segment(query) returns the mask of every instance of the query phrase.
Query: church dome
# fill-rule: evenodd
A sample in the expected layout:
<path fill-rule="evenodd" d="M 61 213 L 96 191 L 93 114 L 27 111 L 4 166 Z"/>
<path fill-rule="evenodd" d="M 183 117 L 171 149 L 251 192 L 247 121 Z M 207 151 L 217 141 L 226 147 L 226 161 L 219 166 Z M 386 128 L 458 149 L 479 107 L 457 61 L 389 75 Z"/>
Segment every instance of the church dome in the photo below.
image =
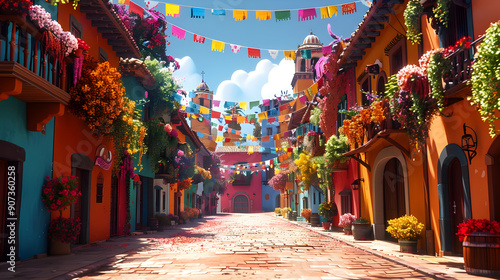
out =
<path fill-rule="evenodd" d="M 311 30 L 310 35 L 306 36 L 303 42 L 303 45 L 322 45 L 319 39 L 316 35 L 315 36 Z"/>
<path fill-rule="evenodd" d="M 209 88 L 207 84 L 203 81 L 197 86 L 196 91 L 209 91 Z"/>

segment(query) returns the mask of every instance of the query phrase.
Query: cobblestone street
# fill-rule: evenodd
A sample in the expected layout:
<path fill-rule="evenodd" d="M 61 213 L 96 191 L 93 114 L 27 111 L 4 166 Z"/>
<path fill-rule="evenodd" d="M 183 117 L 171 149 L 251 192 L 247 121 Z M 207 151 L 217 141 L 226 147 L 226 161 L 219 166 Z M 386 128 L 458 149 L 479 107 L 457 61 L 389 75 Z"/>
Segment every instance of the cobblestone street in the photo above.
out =
<path fill-rule="evenodd" d="M 326 236 L 268 214 L 229 214 L 209 217 L 207 222 L 182 233 L 173 234 L 171 238 L 155 238 L 153 245 L 133 253 L 118 261 L 103 267 L 89 275 L 80 279 L 240 279 L 384 279 L 432 279 L 411 269 L 350 246 Z M 171 235 L 165 230 L 165 236 Z"/>

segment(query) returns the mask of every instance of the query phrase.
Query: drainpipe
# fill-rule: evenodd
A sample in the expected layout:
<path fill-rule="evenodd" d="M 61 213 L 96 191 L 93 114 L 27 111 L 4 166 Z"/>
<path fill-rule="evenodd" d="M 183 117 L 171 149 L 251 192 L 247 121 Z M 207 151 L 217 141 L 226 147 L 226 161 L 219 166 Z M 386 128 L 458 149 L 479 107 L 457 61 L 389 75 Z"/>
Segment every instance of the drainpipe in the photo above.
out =
<path fill-rule="evenodd" d="M 434 233 L 431 227 L 430 216 L 430 207 L 429 184 L 429 179 L 428 172 L 429 166 L 427 153 L 428 151 L 426 142 L 424 142 L 423 147 L 423 169 L 424 181 L 425 203 L 425 222 L 426 232 L 425 230 L 426 236 L 426 250 L 428 255 L 435 255 L 434 248 Z"/>

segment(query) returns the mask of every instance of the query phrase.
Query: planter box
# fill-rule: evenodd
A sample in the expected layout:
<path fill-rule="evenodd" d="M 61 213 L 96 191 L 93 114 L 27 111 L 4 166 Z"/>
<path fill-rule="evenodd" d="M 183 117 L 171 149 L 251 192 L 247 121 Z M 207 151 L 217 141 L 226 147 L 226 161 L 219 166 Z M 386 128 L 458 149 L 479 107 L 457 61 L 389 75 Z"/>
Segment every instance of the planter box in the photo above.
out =
<path fill-rule="evenodd" d="M 373 240 L 373 234 L 372 225 L 370 224 L 360 224 L 352 223 L 352 233 L 354 240 Z"/>
<path fill-rule="evenodd" d="M 500 236 L 485 232 L 475 232 L 470 235 L 465 237 L 463 244 L 463 249 L 464 265 L 467 273 L 472 274 L 490 277 L 500 277 Z"/>

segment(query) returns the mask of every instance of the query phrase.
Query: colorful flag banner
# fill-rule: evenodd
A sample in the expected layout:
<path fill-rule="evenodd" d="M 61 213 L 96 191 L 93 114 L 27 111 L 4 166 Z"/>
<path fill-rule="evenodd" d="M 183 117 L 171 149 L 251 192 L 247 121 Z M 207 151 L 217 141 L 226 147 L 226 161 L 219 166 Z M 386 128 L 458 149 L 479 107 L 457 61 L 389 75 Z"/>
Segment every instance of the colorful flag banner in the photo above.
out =
<path fill-rule="evenodd" d="M 256 17 L 259 21 L 262 20 L 269 20 L 271 17 L 271 11 L 256 11 Z"/>
<path fill-rule="evenodd" d="M 130 4 L 130 0 L 119 0 L 118 3 L 128 5 Z"/>
<path fill-rule="evenodd" d="M 248 48 L 248 57 L 251 58 L 261 58 L 260 51 L 260 49 L 250 48 Z"/>
<path fill-rule="evenodd" d="M 165 4 L 165 16 L 179 17 L 180 13 L 180 5 L 170 4 Z"/>
<path fill-rule="evenodd" d="M 305 59 L 311 59 L 311 50 L 309 49 L 302 49 L 304 50 L 300 50 L 302 58 Z"/>
<path fill-rule="evenodd" d="M 372 4 L 373 3 L 367 0 L 360 0 L 361 3 L 367 7 L 371 7 Z"/>
<path fill-rule="evenodd" d="M 221 15 L 225 16 L 226 14 L 226 13 L 225 9 L 212 9 L 212 15 Z"/>
<path fill-rule="evenodd" d="M 191 8 L 191 18 L 205 18 L 205 9 L 201 8 Z"/>
<path fill-rule="evenodd" d="M 155 9 L 159 4 L 159 2 L 157 1 L 152 1 L 146 0 L 144 1 L 147 8 L 150 9 Z"/>
<path fill-rule="evenodd" d="M 294 62 L 295 58 L 295 51 L 284 51 L 284 55 L 286 60 L 293 60 Z"/>
<path fill-rule="evenodd" d="M 264 99 L 263 102 L 263 106 L 270 106 L 270 99 Z"/>
<path fill-rule="evenodd" d="M 279 51 L 277 50 L 269 50 L 269 52 L 270 56 L 274 59 L 276 59 L 276 58 L 278 55 Z"/>
<path fill-rule="evenodd" d="M 275 15 L 276 21 L 286 20 L 290 20 L 291 18 L 291 14 L 290 10 L 284 10 L 282 11 L 275 11 Z"/>
<path fill-rule="evenodd" d="M 217 111 L 212 111 L 211 118 L 218 119 L 221 117 L 221 113 Z"/>
<path fill-rule="evenodd" d="M 332 49 L 332 45 L 326 45 L 328 46 L 324 46 L 323 45 L 322 50 L 323 55 L 326 55 L 331 54 Z"/>
<path fill-rule="evenodd" d="M 130 3 L 129 10 L 130 13 L 134 13 L 138 15 L 142 20 L 143 16 L 143 8 L 131 1 Z"/>
<path fill-rule="evenodd" d="M 316 10 L 315 8 L 312 8 L 308 9 L 300 9 L 298 13 L 298 20 L 300 21 L 311 20 L 316 18 L 317 17 Z"/>
<path fill-rule="evenodd" d="M 180 39 L 185 39 L 186 31 L 174 25 L 172 25 L 172 35 Z"/>
<path fill-rule="evenodd" d="M 241 46 L 233 44 L 230 44 L 231 49 L 233 52 L 234 53 L 238 53 L 240 51 L 241 47 Z"/>
<path fill-rule="evenodd" d="M 214 40 L 212 40 L 212 45 L 211 50 L 213 51 L 224 52 L 225 47 L 225 43 L 223 42 L 218 41 Z"/>
<path fill-rule="evenodd" d="M 245 10 L 233 10 L 233 17 L 235 21 L 239 21 L 246 20 L 247 18 L 247 11 Z"/>
<path fill-rule="evenodd" d="M 354 2 L 347 4 L 343 4 L 342 7 L 342 14 L 345 15 L 353 13 L 357 11 L 356 7 L 356 3 Z"/>
<path fill-rule="evenodd" d="M 259 106 L 260 102 L 258 101 L 252 101 L 248 104 L 251 104 L 249 105 L 250 109 L 255 107 L 258 106 Z"/>
<path fill-rule="evenodd" d="M 239 102 L 239 107 L 243 109 L 244 110 L 248 109 L 247 108 L 247 102 Z"/>
<path fill-rule="evenodd" d="M 318 93 L 318 84 L 316 83 L 311 86 L 311 91 L 312 95 L 314 95 Z"/>
<path fill-rule="evenodd" d="M 301 95 L 303 96 L 299 97 L 299 101 L 303 104 L 305 104 L 307 100 L 307 96 L 305 95 Z"/>
<path fill-rule="evenodd" d="M 218 107 L 220 106 L 220 100 L 213 100 L 213 106 Z"/>
<path fill-rule="evenodd" d="M 200 113 L 203 114 L 210 114 L 210 109 L 206 107 L 200 106 Z"/>
<path fill-rule="evenodd" d="M 194 35 L 193 41 L 198 43 L 202 43 L 202 45 L 205 41 L 205 37 L 195 34 Z"/>

